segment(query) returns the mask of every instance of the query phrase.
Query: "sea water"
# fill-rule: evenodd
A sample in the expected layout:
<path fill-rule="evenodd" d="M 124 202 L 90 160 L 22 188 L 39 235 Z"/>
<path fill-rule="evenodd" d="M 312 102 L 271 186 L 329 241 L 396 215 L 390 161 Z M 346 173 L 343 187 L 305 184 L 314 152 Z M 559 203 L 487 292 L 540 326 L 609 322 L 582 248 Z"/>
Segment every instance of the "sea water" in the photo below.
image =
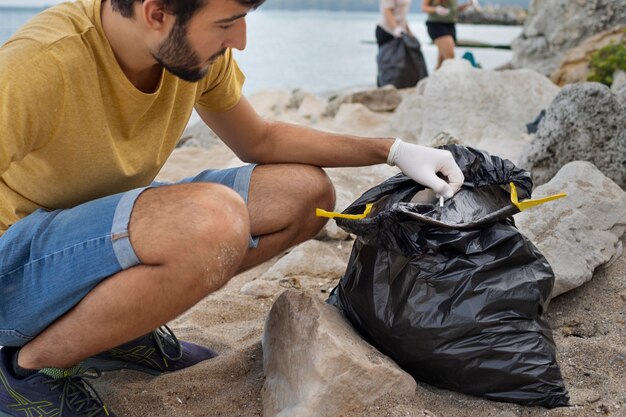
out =
<path fill-rule="evenodd" d="M 320 95 L 325 95 L 344 90 L 375 87 L 377 71 L 376 62 L 377 48 L 374 33 L 379 14 L 368 12 L 299 11 L 280 11 L 260 9 L 249 14 L 247 18 L 248 27 L 247 48 L 243 51 L 236 51 L 235 56 L 247 79 L 243 91 L 248 95 L 265 90 L 290 90 L 299 89 Z M 521 33 L 522 27 L 474 25 L 458 24 L 456 37 L 460 40 L 468 40 L 500 45 L 508 45 Z M 43 8 L 20 8 L 0 7 L 0 44 L 4 43 L 19 27 Z M 437 61 L 437 48 L 430 40 L 426 31 L 424 14 L 412 14 L 409 18 L 410 27 L 421 43 L 429 72 L 433 71 Z M 456 56 L 462 56 L 465 51 L 471 51 L 484 69 L 491 69 L 507 63 L 512 55 L 510 50 L 475 48 L 456 48 Z"/>

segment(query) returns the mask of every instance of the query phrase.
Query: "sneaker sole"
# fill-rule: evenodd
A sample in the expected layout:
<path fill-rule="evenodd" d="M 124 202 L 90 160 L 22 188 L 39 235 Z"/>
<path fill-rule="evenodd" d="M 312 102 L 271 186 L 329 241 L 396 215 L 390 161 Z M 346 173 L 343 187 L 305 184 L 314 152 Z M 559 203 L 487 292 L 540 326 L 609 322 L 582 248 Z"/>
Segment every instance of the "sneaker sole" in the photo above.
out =
<path fill-rule="evenodd" d="M 149 374 L 153 376 L 157 376 L 171 372 L 169 371 L 161 371 L 149 368 L 129 362 L 125 361 L 118 361 L 102 360 L 94 358 L 91 358 L 83 362 L 83 366 L 86 368 L 94 367 L 103 372 L 108 372 L 120 370 L 131 370 Z M 0 417 L 5 417 L 1 413 Z"/>

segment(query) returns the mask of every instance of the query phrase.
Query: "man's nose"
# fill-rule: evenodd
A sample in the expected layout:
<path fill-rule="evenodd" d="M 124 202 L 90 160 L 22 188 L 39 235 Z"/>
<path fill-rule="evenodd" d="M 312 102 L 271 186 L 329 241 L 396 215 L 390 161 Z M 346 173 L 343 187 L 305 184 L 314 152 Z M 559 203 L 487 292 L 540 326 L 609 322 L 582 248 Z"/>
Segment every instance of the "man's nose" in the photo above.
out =
<path fill-rule="evenodd" d="M 237 22 L 233 28 L 231 35 L 226 41 L 224 46 L 227 48 L 234 48 L 242 51 L 245 49 L 247 42 L 247 24 L 245 18 L 243 18 L 238 22 Z"/>

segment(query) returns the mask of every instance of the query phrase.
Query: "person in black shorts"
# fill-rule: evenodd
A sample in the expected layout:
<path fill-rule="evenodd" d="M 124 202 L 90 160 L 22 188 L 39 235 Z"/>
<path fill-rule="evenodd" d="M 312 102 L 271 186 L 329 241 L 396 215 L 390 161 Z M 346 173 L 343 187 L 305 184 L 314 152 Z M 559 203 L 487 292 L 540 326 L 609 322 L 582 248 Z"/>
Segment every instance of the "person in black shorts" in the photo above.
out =
<path fill-rule="evenodd" d="M 428 32 L 430 37 L 438 48 L 438 60 L 436 68 L 440 67 L 445 59 L 454 59 L 454 49 L 456 42 L 456 25 L 458 13 L 476 4 L 475 0 L 471 0 L 464 4 L 459 6 L 456 0 L 423 0 L 422 5 L 422 11 L 428 14 L 429 16 L 426 22 Z"/>

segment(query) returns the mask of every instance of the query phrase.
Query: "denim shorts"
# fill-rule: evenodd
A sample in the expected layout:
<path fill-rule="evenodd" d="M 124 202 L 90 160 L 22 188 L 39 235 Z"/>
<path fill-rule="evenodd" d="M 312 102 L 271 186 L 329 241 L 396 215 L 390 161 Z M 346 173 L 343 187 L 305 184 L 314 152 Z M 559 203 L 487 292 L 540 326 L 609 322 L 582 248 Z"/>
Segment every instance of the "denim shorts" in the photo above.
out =
<path fill-rule="evenodd" d="M 132 209 L 137 198 L 145 189 L 165 185 L 164 183 L 154 183 L 150 186 L 102 198 L 79 205 L 74 208 L 50 211 L 39 209 L 11 226 L 0 238 L 0 346 L 23 346 L 77 304 L 96 286 L 104 279 L 121 271 L 140 264 L 128 236 L 128 226 Z M 201 182 L 219 183 L 234 189 L 247 202 L 251 175 L 255 165 L 247 165 L 242 167 L 219 170 L 207 170 L 194 177 L 183 180 L 178 183 Z M 256 247 L 258 239 L 251 238 L 250 247 Z"/>

